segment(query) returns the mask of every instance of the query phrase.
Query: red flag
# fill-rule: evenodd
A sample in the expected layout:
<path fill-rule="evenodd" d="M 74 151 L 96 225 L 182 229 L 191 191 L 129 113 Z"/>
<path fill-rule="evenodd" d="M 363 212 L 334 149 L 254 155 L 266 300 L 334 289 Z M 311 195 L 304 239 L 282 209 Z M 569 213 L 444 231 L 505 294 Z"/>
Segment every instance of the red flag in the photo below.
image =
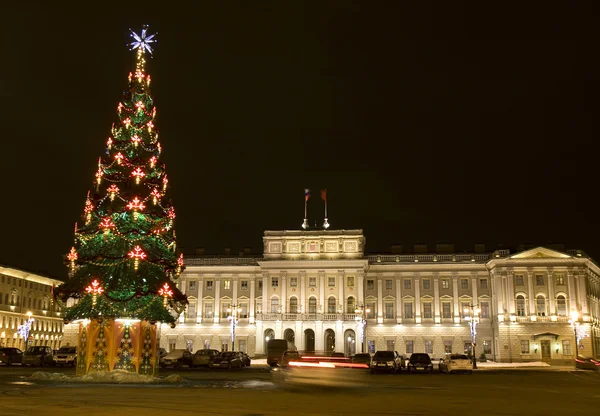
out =
<path fill-rule="evenodd" d="M 321 198 L 325 201 L 327 201 L 327 189 L 322 189 L 321 192 Z"/>

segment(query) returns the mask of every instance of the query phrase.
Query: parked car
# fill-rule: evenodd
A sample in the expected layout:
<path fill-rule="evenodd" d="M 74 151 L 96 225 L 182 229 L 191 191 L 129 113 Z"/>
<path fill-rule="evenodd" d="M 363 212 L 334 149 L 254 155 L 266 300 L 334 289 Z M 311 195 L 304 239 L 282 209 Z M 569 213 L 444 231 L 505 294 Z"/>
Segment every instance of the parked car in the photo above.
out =
<path fill-rule="evenodd" d="M 300 360 L 300 356 L 298 352 L 299 351 L 285 351 L 282 358 L 281 365 L 283 367 L 288 367 L 291 360 L 292 361 L 298 361 Z"/>
<path fill-rule="evenodd" d="M 210 366 L 212 368 L 242 368 L 242 360 L 238 352 L 229 351 L 227 352 L 223 352 L 218 355 L 220 356 L 215 357 Z"/>
<path fill-rule="evenodd" d="M 0 349 L 0 362 L 8 366 L 14 363 L 21 363 L 23 353 L 19 348 L 5 347 Z"/>
<path fill-rule="evenodd" d="M 371 363 L 371 358 L 370 354 L 366 353 L 358 353 L 352 357 L 352 363 L 366 364 L 366 365 L 370 367 Z"/>
<path fill-rule="evenodd" d="M 596 371 L 600 371 L 600 361 L 592 358 L 580 356 L 578 356 L 575 361 L 575 367 L 579 369 L 583 369 Z"/>
<path fill-rule="evenodd" d="M 345 357 L 344 353 L 338 352 L 333 352 L 331 355 L 331 357 L 341 357 L 339 358 L 344 357 L 345 359 Z"/>
<path fill-rule="evenodd" d="M 22 360 L 22 366 L 35 366 L 54 365 L 53 352 L 51 348 L 47 346 L 34 346 L 29 348 L 23 353 Z"/>
<path fill-rule="evenodd" d="M 433 372 L 433 364 L 430 357 L 427 353 L 413 353 L 410 357 L 409 361 L 407 365 L 407 370 L 410 372 L 415 372 L 421 370 L 427 372 Z"/>
<path fill-rule="evenodd" d="M 251 359 L 248 354 L 244 352 L 240 352 L 242 360 L 243 366 L 250 366 L 251 364 Z"/>
<path fill-rule="evenodd" d="M 159 359 L 165 357 L 168 353 L 166 349 L 164 348 L 159 348 Z"/>
<path fill-rule="evenodd" d="M 66 365 L 75 366 L 77 361 L 77 351 L 76 347 L 66 346 L 62 347 L 56 352 L 53 355 L 54 364 L 59 366 Z"/>
<path fill-rule="evenodd" d="M 397 352 L 393 351 L 377 351 L 374 355 L 371 361 L 371 372 L 374 373 L 378 371 L 386 371 L 396 373 L 401 370 L 402 362 L 401 358 Z"/>
<path fill-rule="evenodd" d="M 187 365 L 191 367 L 193 363 L 193 355 L 189 350 L 185 349 L 175 349 L 167 353 L 164 357 L 159 360 L 160 367 L 164 368 L 168 366 L 172 366 L 175 368 L 179 368 L 183 365 Z"/>
<path fill-rule="evenodd" d="M 464 354 L 447 354 L 444 358 L 440 359 L 439 364 L 439 371 L 444 372 L 451 373 L 459 371 L 463 371 L 467 372 L 472 373 L 473 365 L 472 361 Z"/>
<path fill-rule="evenodd" d="M 215 357 L 219 356 L 219 351 L 212 349 L 202 349 L 197 351 L 193 356 L 192 367 L 199 367 L 201 366 L 208 367 Z"/>

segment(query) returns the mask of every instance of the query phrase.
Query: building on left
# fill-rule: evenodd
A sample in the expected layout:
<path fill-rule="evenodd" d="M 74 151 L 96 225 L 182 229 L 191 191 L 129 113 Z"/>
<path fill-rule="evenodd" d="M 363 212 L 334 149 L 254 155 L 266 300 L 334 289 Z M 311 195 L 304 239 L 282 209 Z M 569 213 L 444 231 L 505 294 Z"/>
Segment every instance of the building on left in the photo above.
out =
<path fill-rule="evenodd" d="M 60 348 L 63 337 L 63 327 L 64 323 L 59 307 L 53 302 L 52 289 L 63 283 L 58 280 L 10 267 L 0 265 L 0 347 L 14 347 L 24 350 L 29 346 L 49 346 L 54 349 Z M 18 331 L 20 326 L 31 318 L 33 318 L 27 344 Z"/>

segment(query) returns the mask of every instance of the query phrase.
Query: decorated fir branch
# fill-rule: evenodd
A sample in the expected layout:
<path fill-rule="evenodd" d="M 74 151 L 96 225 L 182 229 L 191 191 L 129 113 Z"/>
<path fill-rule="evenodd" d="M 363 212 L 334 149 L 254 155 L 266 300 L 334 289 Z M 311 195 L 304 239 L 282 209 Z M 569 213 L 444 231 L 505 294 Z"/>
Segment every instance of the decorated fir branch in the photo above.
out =
<path fill-rule="evenodd" d="M 117 107 L 117 122 L 113 124 L 104 154 L 99 158 L 93 188 L 88 192 L 82 217 L 75 225 L 75 241 L 66 258 L 71 278 L 61 287 L 56 296 L 57 300 L 65 310 L 65 320 L 97 318 L 125 318 L 174 323 L 187 304 L 186 298 L 173 284 L 183 270 L 183 256 L 177 253 L 174 223 L 176 216 L 174 208 L 168 196 L 169 183 L 165 166 L 161 159 L 163 151 L 155 124 L 156 110 L 150 90 L 150 76 L 145 72 L 146 54 L 153 52 L 150 44 L 155 41 L 145 27 L 140 36 L 132 32 L 134 41 L 130 46 L 136 50 L 136 69 L 129 76 L 129 85 Z M 94 281 L 103 292 L 86 291 Z M 159 294 L 166 284 L 171 294 L 168 298 Z M 65 307 L 69 297 L 77 300 L 75 306 Z"/>

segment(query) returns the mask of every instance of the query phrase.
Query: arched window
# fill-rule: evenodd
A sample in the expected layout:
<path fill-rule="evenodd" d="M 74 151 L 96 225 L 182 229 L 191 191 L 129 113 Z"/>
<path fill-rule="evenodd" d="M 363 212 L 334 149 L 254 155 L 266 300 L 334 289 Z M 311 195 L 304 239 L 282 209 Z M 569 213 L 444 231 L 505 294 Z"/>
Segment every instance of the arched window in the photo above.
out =
<path fill-rule="evenodd" d="M 557 298 L 557 312 L 558 316 L 567 316 L 567 311 L 566 300 L 565 296 L 561 295 L 560 294 Z"/>
<path fill-rule="evenodd" d="M 353 314 L 355 313 L 356 307 L 355 298 L 353 297 L 349 297 L 347 300 L 347 313 L 349 314 Z"/>
<path fill-rule="evenodd" d="M 517 315 L 518 316 L 526 316 L 526 308 L 525 297 L 522 295 L 518 295 L 516 299 Z"/>
<path fill-rule="evenodd" d="M 316 314 L 317 312 L 317 306 L 316 299 L 315 297 L 311 297 L 310 299 L 309 297 L 309 313 L 312 314 Z"/>
<path fill-rule="evenodd" d="M 539 294 L 536 298 L 536 310 L 537 316 L 546 316 L 546 300 L 544 296 L 540 295 Z"/>
<path fill-rule="evenodd" d="M 332 296 L 328 298 L 328 313 L 331 314 L 335 314 L 337 311 L 336 305 L 336 301 L 335 297 Z"/>
<path fill-rule="evenodd" d="M 279 310 L 279 298 L 275 297 L 272 297 L 271 300 L 271 313 L 280 313 Z"/>
<path fill-rule="evenodd" d="M 290 300 L 290 313 L 298 313 L 298 302 L 296 297 L 292 297 Z"/>

